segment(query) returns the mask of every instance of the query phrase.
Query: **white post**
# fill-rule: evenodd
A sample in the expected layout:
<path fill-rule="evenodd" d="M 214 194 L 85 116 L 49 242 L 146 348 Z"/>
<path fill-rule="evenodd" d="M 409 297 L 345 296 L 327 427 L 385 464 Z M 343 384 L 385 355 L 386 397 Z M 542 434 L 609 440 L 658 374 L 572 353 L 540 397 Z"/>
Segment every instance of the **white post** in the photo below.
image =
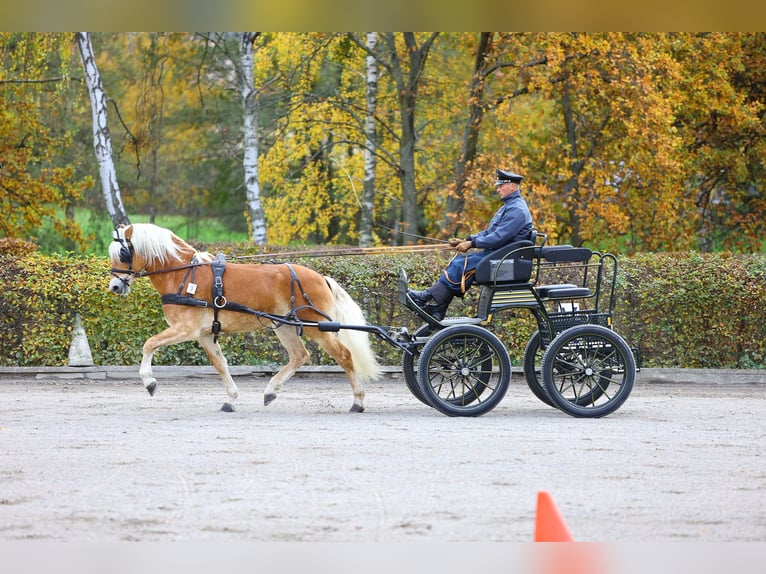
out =
<path fill-rule="evenodd" d="M 83 327 L 79 312 L 75 317 L 68 359 L 68 366 L 73 367 L 80 367 L 93 366 L 94 364 L 91 351 L 85 331 Z"/>

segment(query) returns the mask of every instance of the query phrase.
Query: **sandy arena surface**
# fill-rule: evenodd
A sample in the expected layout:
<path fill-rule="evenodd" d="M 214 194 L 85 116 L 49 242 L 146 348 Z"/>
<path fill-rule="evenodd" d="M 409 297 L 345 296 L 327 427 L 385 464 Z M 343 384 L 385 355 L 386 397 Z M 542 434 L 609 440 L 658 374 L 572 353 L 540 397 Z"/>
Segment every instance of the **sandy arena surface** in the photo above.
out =
<path fill-rule="evenodd" d="M 0 540 L 77 541 L 525 542 L 533 539 L 537 491 L 550 492 L 576 541 L 646 541 L 741 542 L 766 540 L 766 452 L 766 388 L 762 385 L 718 384 L 642 384 L 640 373 L 633 394 L 619 411 L 604 419 L 574 419 L 539 402 L 516 376 L 505 399 L 494 411 L 475 419 L 446 417 L 416 401 L 401 380 L 389 379 L 367 386 L 366 413 L 347 413 L 353 397 L 342 375 L 298 377 L 288 382 L 277 400 L 266 408 L 261 401 L 266 378 L 239 379 L 240 397 L 234 414 L 217 411 L 226 396 L 218 381 L 158 380 L 157 394 L 151 398 L 136 379 L 120 381 L 0 380 Z"/>

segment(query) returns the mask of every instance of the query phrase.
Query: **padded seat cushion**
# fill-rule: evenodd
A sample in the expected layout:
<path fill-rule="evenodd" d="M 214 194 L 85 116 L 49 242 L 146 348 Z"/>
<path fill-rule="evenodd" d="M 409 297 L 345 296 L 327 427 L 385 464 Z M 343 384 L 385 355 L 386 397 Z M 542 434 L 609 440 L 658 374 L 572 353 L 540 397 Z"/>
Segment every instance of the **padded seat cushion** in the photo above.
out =
<path fill-rule="evenodd" d="M 536 287 L 536 290 L 541 298 L 556 299 L 565 299 L 590 297 L 592 293 L 590 289 L 586 287 L 582 287 L 572 284 L 553 284 Z"/>

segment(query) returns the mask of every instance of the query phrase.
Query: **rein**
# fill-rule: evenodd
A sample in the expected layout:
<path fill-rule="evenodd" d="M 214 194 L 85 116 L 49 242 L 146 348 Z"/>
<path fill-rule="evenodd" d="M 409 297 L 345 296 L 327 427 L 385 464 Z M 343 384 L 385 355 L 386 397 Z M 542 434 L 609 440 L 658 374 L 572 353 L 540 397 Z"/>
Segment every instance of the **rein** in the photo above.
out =
<path fill-rule="evenodd" d="M 213 261 L 199 262 L 194 256 L 189 264 L 149 271 L 144 270 L 138 271 L 133 270 L 133 261 L 134 249 L 130 240 L 118 237 L 114 239 L 122 244 L 119 255 L 120 261 L 128 264 L 128 269 L 111 268 L 110 273 L 128 287 L 130 280 L 124 277 L 136 278 L 187 270 L 177 292 L 161 295 L 162 304 L 182 305 L 203 308 L 213 307 L 214 316 L 212 330 L 216 343 L 222 326 L 218 318 L 219 311 L 223 310 L 249 314 L 271 321 L 275 326 L 287 324 L 295 327 L 298 335 L 302 335 L 305 324 L 298 316 L 299 312 L 307 309 L 312 310 L 332 323 L 332 318 L 315 306 L 304 289 L 292 266 L 288 263 L 283 263 L 288 267 L 291 277 L 291 310 L 286 316 L 280 316 L 256 310 L 241 304 L 228 301 L 223 293 L 223 278 L 226 262 L 224 254 L 218 254 Z M 441 250 L 451 247 L 447 243 L 436 245 L 422 245 L 356 248 L 270 253 L 232 257 L 237 260 L 258 260 L 291 256 L 316 257 L 355 255 L 370 255 L 390 253 L 411 253 Z M 196 268 L 209 264 L 213 269 L 212 303 L 194 296 L 196 289 L 194 275 Z M 296 286 L 307 304 L 296 307 Z M 187 295 L 182 294 L 185 286 Z"/>
<path fill-rule="evenodd" d="M 414 253 L 434 251 L 438 250 L 451 249 L 448 244 L 441 244 L 437 245 L 386 246 L 378 247 L 356 247 L 329 249 L 292 251 L 272 253 L 265 253 L 235 256 L 231 259 L 238 260 L 262 260 L 277 259 L 287 257 L 304 257 L 308 258 L 319 257 L 351 256 L 356 255 L 376 255 L 392 253 Z"/>
<path fill-rule="evenodd" d="M 141 271 L 133 271 L 132 268 L 126 270 L 122 269 L 112 268 L 110 274 L 114 275 L 123 274 L 128 274 L 138 278 L 159 274 L 168 273 L 181 270 L 194 268 L 205 265 L 212 265 L 212 262 L 195 262 L 184 265 L 171 268 L 155 270 L 150 272 L 145 270 Z"/>

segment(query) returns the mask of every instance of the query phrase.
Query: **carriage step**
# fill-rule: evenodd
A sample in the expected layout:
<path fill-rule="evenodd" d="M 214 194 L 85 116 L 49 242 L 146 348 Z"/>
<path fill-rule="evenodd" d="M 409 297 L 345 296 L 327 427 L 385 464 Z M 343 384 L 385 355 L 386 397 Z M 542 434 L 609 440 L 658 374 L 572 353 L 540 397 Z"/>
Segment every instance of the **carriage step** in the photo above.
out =
<path fill-rule="evenodd" d="M 398 298 L 399 302 L 412 311 L 420 318 L 432 326 L 439 326 L 443 323 L 433 317 L 415 303 L 410 297 L 408 293 L 408 278 L 404 269 L 400 269 L 398 280 Z"/>
<path fill-rule="evenodd" d="M 487 322 L 485 320 L 479 317 L 447 317 L 440 322 L 441 325 L 446 327 L 456 325 L 481 325 Z"/>

